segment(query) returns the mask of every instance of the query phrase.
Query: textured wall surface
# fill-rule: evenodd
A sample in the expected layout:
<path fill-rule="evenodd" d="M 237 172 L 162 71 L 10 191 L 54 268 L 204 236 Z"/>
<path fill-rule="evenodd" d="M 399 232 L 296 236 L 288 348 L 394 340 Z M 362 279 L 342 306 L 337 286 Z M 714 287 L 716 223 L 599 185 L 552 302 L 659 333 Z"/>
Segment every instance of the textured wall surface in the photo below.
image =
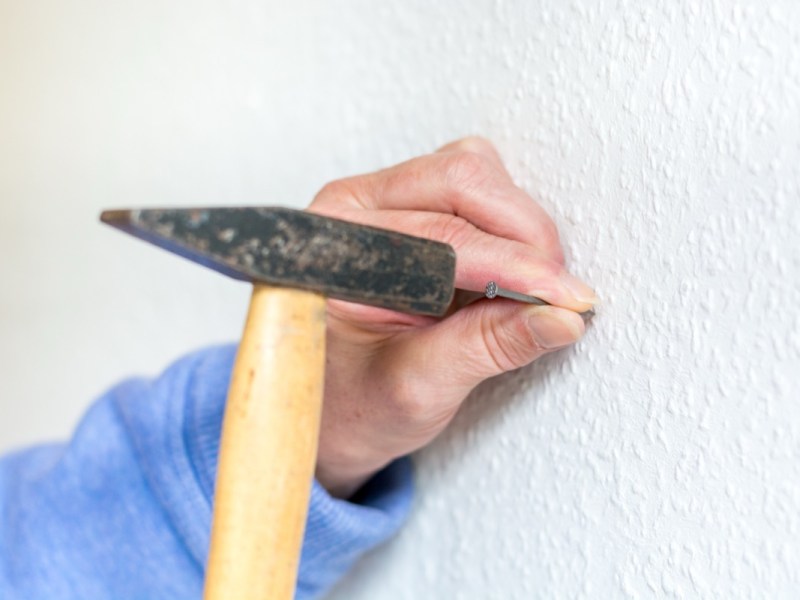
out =
<path fill-rule="evenodd" d="M 154 372 L 179 353 L 206 342 L 237 337 L 247 290 L 95 225 L 96 211 L 107 205 L 269 202 L 304 206 L 325 180 L 399 161 L 466 133 L 480 133 L 496 141 L 515 178 L 556 216 L 573 270 L 594 284 L 604 301 L 588 335 L 577 347 L 480 387 L 446 435 L 418 456 L 419 496 L 411 522 L 396 541 L 367 559 L 334 595 L 338 599 L 440 599 L 624 597 L 791 598 L 800 587 L 800 3 L 666 0 L 405 2 L 138 2 L 1 0 L 0 5 L 0 240 L 0 446 L 66 434 L 92 395 L 125 373 Z"/>

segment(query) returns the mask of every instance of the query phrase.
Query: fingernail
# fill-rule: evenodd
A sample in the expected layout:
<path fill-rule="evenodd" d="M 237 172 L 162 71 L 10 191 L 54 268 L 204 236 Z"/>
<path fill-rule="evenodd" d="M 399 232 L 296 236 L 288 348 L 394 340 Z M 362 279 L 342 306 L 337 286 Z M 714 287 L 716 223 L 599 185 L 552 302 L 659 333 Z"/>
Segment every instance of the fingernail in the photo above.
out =
<path fill-rule="evenodd" d="M 599 301 L 593 289 L 576 277 L 566 272 L 562 272 L 560 279 L 562 284 L 578 302 L 586 303 L 594 305 Z"/>
<path fill-rule="evenodd" d="M 532 309 L 529 318 L 530 327 L 540 347 L 546 349 L 554 349 L 574 343 L 583 335 L 583 328 L 568 314 L 562 315 L 569 318 L 561 318 L 558 312 L 546 307 L 537 307 Z"/>

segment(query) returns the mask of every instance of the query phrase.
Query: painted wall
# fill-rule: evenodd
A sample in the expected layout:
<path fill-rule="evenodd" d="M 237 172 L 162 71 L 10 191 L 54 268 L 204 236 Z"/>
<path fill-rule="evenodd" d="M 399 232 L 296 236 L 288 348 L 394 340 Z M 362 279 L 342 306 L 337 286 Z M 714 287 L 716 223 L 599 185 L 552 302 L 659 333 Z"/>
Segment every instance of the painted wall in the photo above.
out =
<path fill-rule="evenodd" d="M 0 4 L 0 447 L 66 435 L 93 395 L 127 373 L 155 373 L 176 355 L 202 344 L 238 336 L 248 290 L 96 225 L 100 207 L 134 204 L 281 203 L 303 207 L 326 180 L 396 162 L 472 132 L 495 140 L 516 179 L 555 214 L 573 270 L 596 286 L 604 302 L 590 332 L 578 346 L 481 387 L 444 437 L 418 456 L 420 491 L 413 518 L 398 540 L 364 562 L 335 595 L 336 599 L 643 597 L 790 598 L 800 589 L 800 129 L 800 2 L 785 1 L 534 1 L 280 2 L 41 0 Z"/>

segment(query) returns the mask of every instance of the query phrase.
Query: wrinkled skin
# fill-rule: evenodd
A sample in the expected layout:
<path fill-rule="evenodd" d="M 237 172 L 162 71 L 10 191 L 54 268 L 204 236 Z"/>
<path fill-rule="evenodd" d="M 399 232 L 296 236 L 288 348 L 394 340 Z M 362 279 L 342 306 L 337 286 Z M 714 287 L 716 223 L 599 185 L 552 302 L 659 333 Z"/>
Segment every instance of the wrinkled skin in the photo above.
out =
<path fill-rule="evenodd" d="M 413 316 L 329 299 L 326 383 L 316 478 L 335 496 L 345 498 L 390 461 L 428 444 L 447 426 L 470 391 L 484 379 L 527 365 L 544 354 L 575 342 L 584 334 L 584 323 L 578 313 L 589 309 L 597 300 L 591 288 L 566 272 L 557 229 L 551 219 L 534 200 L 514 184 L 492 144 L 480 138 L 469 138 L 449 144 L 436 152 L 375 173 L 335 181 L 325 186 L 308 207 L 313 212 L 449 243 L 457 252 L 456 288 L 482 291 L 487 281 L 495 279 L 500 286 L 541 297 L 555 306 L 541 307 L 504 300 L 480 301 L 452 311 L 445 319 Z"/>

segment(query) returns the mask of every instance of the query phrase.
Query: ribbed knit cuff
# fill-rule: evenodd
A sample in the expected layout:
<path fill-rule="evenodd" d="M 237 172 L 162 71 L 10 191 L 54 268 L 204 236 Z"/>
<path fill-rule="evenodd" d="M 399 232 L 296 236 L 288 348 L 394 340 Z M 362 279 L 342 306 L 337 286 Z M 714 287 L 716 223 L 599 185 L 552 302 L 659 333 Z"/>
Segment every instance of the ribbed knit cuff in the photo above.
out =
<path fill-rule="evenodd" d="M 394 535 L 408 516 L 413 495 L 413 471 L 411 461 L 406 457 L 395 461 L 372 478 L 350 502 L 333 498 L 316 480 L 313 485 L 302 555 L 297 597 L 313 598 L 326 591 L 365 553 Z"/>

